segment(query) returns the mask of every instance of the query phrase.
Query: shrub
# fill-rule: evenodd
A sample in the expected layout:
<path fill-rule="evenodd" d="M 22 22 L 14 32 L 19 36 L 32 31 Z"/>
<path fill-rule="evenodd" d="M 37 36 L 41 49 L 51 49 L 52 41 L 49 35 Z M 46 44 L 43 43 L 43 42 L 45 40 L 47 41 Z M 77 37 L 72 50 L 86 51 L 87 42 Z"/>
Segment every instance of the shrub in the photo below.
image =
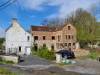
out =
<path fill-rule="evenodd" d="M 1 56 L 0 59 L 1 62 L 3 60 Z"/>
<path fill-rule="evenodd" d="M 97 58 L 100 54 L 100 53 L 95 50 L 94 51 L 90 51 L 89 57 L 92 59 L 97 59 Z"/>
<path fill-rule="evenodd" d="M 42 47 L 39 49 L 38 50 L 36 53 L 36 55 L 37 55 L 43 58 L 51 60 L 55 59 L 55 55 L 53 51 L 49 51 L 47 47 Z"/>
<path fill-rule="evenodd" d="M 10 64 L 14 64 L 14 62 L 12 61 L 5 61 L 5 63 Z"/>

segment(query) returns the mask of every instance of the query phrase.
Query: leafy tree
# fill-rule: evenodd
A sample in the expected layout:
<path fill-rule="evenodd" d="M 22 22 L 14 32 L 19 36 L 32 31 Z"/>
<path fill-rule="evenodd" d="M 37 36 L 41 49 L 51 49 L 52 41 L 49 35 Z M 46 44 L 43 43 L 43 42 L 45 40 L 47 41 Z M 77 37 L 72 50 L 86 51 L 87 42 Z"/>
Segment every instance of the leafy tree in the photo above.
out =
<path fill-rule="evenodd" d="M 83 41 L 87 43 L 89 43 L 87 42 L 93 43 L 96 37 L 95 33 L 96 35 L 96 31 L 97 25 L 96 27 L 97 23 L 96 25 L 96 20 L 94 16 L 93 16 L 88 12 L 82 9 L 79 9 L 77 10 L 70 16 L 66 19 L 67 24 L 68 22 L 73 24 L 73 26 L 74 24 L 77 30 L 77 38 L 79 42 Z"/>
<path fill-rule="evenodd" d="M 98 30 L 97 21 L 96 23 L 96 18 L 87 11 L 80 8 L 76 10 L 76 11 L 71 13 L 68 17 L 64 19 L 60 19 L 56 18 L 51 20 L 45 20 L 44 24 L 48 26 L 57 27 L 63 26 L 65 24 L 71 23 L 72 24 L 76 27 L 77 31 L 77 41 L 81 43 L 79 44 L 85 45 L 89 43 L 93 44 L 96 39 L 98 34 L 99 34 L 100 30 L 99 28 Z"/>

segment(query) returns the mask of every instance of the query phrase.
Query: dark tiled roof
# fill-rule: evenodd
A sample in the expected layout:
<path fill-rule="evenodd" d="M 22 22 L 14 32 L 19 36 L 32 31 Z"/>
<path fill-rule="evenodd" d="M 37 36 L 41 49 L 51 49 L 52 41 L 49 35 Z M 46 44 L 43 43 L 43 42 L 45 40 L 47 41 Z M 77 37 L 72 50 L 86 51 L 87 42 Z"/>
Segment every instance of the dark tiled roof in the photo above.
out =
<path fill-rule="evenodd" d="M 34 31 L 52 31 L 50 32 L 55 31 L 56 31 L 56 28 L 52 27 L 44 26 L 31 26 L 31 30 Z"/>

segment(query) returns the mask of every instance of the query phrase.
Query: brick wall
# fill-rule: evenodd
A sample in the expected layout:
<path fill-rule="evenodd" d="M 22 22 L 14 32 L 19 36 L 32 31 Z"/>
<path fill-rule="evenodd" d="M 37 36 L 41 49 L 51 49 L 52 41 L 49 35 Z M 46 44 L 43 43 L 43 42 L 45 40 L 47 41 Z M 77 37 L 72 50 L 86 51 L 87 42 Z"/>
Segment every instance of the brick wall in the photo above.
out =
<path fill-rule="evenodd" d="M 54 31 L 37 31 L 31 30 L 31 32 L 34 39 L 34 36 L 38 36 L 38 40 L 36 40 L 33 42 L 38 44 L 38 47 L 43 46 L 43 44 L 47 44 L 46 45 L 50 50 L 51 48 L 51 46 L 54 45 L 54 49 L 57 50 L 62 47 L 57 47 L 63 45 L 64 48 L 67 42 L 67 48 L 70 47 L 68 46 L 70 42 L 71 44 L 71 46 L 70 46 L 73 50 L 74 47 L 75 49 L 75 45 L 73 46 L 74 43 L 76 43 L 76 30 L 74 26 L 70 24 L 67 25 L 66 25 L 62 28 L 60 30 Z M 43 36 L 45 36 L 45 40 L 43 40 Z M 56 37 L 54 38 L 56 39 L 52 39 L 52 36 Z M 70 35 L 70 39 L 69 37 Z"/>

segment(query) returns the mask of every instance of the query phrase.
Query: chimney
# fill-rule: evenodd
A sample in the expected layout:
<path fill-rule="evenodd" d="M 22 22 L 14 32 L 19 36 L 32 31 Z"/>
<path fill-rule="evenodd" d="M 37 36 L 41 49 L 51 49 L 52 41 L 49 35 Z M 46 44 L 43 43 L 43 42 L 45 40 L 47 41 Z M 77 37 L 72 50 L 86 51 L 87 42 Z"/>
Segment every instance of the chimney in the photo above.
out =
<path fill-rule="evenodd" d="M 12 24 L 13 26 L 17 24 L 18 24 L 17 19 L 15 18 L 12 19 Z"/>

